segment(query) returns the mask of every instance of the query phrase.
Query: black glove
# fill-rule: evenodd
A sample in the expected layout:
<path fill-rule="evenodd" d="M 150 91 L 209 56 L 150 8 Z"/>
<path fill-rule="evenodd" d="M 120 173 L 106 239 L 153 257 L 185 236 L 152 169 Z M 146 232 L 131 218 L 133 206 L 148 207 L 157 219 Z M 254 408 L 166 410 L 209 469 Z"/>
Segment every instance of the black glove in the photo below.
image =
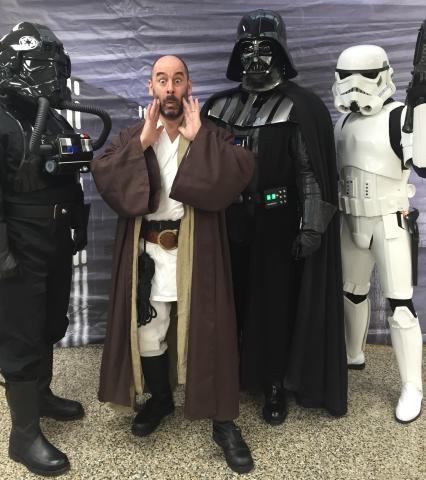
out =
<path fill-rule="evenodd" d="M 292 253 L 296 260 L 307 257 L 319 249 L 321 245 L 321 233 L 313 230 L 302 230 L 297 236 L 293 244 Z"/>
<path fill-rule="evenodd" d="M 88 242 L 87 233 L 87 229 L 89 217 L 90 209 L 90 204 L 84 204 L 82 203 L 74 208 L 73 210 L 71 226 L 74 230 L 73 235 L 74 249 L 73 254 L 75 255 L 78 251 L 82 251 L 86 246 Z"/>
<path fill-rule="evenodd" d="M 414 106 L 418 103 L 419 100 L 423 99 L 422 103 L 426 102 L 426 83 L 423 83 L 416 85 L 407 89 L 407 92 L 406 103 L 410 104 Z"/>
<path fill-rule="evenodd" d="M 3 279 L 15 277 L 19 274 L 18 266 L 12 254 L 9 249 L 6 229 L 6 225 L 4 223 L 0 223 L 0 280 Z"/>
<path fill-rule="evenodd" d="M 74 255 L 78 252 L 83 250 L 86 246 L 88 242 L 87 235 L 87 229 L 85 228 L 79 228 L 74 230 L 73 234 L 73 238 L 74 246 L 73 255 Z"/>

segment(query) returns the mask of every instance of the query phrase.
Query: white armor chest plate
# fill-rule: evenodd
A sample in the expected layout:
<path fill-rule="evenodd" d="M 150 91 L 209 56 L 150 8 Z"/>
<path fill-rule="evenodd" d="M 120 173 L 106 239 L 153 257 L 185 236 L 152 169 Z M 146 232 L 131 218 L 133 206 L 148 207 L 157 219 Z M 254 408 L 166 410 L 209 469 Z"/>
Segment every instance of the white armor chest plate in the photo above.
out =
<path fill-rule="evenodd" d="M 393 102 L 385 106 L 378 114 L 370 116 L 363 116 L 360 114 L 350 114 L 342 128 L 344 117 L 340 119 L 336 127 L 336 145 L 338 165 L 340 170 L 346 167 L 355 167 L 374 174 L 395 179 L 401 179 L 402 174 L 401 161 L 392 149 L 389 136 L 389 115 L 392 110 L 402 104 L 398 102 Z"/>
<path fill-rule="evenodd" d="M 337 123 L 335 133 L 336 139 L 337 159 L 339 167 L 340 180 L 339 185 L 339 201 L 340 209 L 349 215 L 371 217 L 385 215 L 399 211 L 408 210 L 410 197 L 415 194 L 415 187 L 408 184 L 410 170 L 403 170 L 401 160 L 392 149 L 389 136 L 389 112 L 401 104 L 396 102 L 385 106 L 377 115 L 367 117 L 357 114 L 350 115 L 342 129 L 343 117 Z"/>

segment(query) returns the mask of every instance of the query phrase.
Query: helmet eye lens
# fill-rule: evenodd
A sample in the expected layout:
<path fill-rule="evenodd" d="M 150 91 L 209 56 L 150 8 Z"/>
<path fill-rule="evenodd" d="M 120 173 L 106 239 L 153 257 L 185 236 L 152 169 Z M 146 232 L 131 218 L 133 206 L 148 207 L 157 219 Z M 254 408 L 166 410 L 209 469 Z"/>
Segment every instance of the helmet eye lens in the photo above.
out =
<path fill-rule="evenodd" d="M 381 70 L 361 71 L 347 71 L 339 70 L 337 72 L 340 80 L 343 80 L 349 77 L 354 74 L 359 74 L 365 78 L 373 80 L 376 79 L 379 74 Z"/>
<path fill-rule="evenodd" d="M 241 54 L 245 56 L 252 55 L 268 56 L 272 55 L 272 46 L 271 42 L 267 41 L 261 41 L 256 40 L 252 41 L 241 42 L 240 50 Z"/>
<path fill-rule="evenodd" d="M 379 71 L 374 71 L 370 72 L 367 72 L 361 73 L 362 76 L 369 79 L 376 79 L 379 73 Z"/>
<path fill-rule="evenodd" d="M 262 55 L 272 55 L 272 46 L 270 42 L 266 41 L 263 41 L 259 43 L 259 54 Z"/>
<path fill-rule="evenodd" d="M 241 53 L 244 55 L 249 55 L 254 53 L 254 46 L 252 42 L 243 42 L 241 45 Z"/>
<path fill-rule="evenodd" d="M 338 72 L 338 73 L 340 80 L 343 80 L 347 78 L 352 75 L 352 72 L 345 72 L 342 71 Z"/>
<path fill-rule="evenodd" d="M 35 59 L 27 59 L 23 62 L 27 70 L 32 71 L 38 70 L 46 67 L 47 66 L 47 62 L 43 60 Z"/>

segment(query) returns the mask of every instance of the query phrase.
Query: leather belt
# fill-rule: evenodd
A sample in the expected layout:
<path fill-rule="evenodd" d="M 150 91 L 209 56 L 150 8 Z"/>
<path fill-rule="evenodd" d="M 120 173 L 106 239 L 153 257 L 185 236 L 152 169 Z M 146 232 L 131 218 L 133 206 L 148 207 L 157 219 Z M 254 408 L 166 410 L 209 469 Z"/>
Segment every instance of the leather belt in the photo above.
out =
<path fill-rule="evenodd" d="M 56 219 L 62 216 L 65 216 L 72 213 L 73 204 L 69 204 L 39 205 L 32 205 L 12 203 L 6 203 L 4 207 L 5 209 L 5 214 L 7 217 L 24 218 L 51 218 Z"/>
<path fill-rule="evenodd" d="M 180 223 L 180 220 L 174 221 L 167 220 L 165 221 L 143 221 L 142 223 L 141 236 L 148 242 L 157 244 L 165 250 L 172 250 L 177 248 L 178 244 L 178 235 Z"/>

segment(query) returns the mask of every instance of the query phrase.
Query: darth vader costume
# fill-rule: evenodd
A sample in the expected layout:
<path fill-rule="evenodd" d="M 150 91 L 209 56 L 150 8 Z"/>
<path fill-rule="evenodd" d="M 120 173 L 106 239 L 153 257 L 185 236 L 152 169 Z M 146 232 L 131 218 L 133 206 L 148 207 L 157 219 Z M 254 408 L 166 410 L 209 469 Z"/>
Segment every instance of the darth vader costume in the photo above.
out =
<path fill-rule="evenodd" d="M 58 397 L 49 389 L 52 378 L 53 344 L 64 337 L 68 324 L 67 311 L 70 293 L 73 254 L 83 249 L 88 241 L 86 231 L 89 209 L 84 203 L 79 171 L 88 171 L 94 148 L 98 148 L 105 140 L 111 127 L 108 115 L 95 107 L 72 103 L 66 82 L 70 75 L 70 60 L 60 41 L 50 29 L 42 25 L 22 22 L 0 40 L 0 310 L 0 371 L 5 380 L 6 396 L 12 419 L 9 447 L 9 457 L 24 464 L 32 472 L 42 475 L 57 475 L 70 468 L 67 457 L 46 440 L 39 428 L 39 417 L 43 416 L 61 420 L 73 420 L 83 417 L 84 411 L 80 403 Z M 102 116 L 104 127 L 100 138 L 94 145 L 88 135 L 76 133 L 68 123 L 54 108 L 79 110 Z"/>
<path fill-rule="evenodd" d="M 287 391 L 293 391 L 300 405 L 325 408 L 333 415 L 343 415 L 347 408 L 347 379 L 342 300 L 342 286 L 337 205 L 337 177 L 332 124 L 326 107 L 316 95 L 289 80 L 298 75 L 286 44 L 285 26 L 280 15 L 271 11 L 257 10 L 243 16 L 238 27 L 238 36 L 227 68 L 227 78 L 241 83 L 238 87 L 216 94 L 208 100 L 203 109 L 204 115 L 233 134 L 238 144 L 253 151 L 256 157 L 256 171 L 249 186 L 226 212 L 231 251 L 236 307 L 240 331 L 241 383 L 244 389 L 264 389 L 263 419 L 273 425 L 282 423 L 287 415 Z"/>

